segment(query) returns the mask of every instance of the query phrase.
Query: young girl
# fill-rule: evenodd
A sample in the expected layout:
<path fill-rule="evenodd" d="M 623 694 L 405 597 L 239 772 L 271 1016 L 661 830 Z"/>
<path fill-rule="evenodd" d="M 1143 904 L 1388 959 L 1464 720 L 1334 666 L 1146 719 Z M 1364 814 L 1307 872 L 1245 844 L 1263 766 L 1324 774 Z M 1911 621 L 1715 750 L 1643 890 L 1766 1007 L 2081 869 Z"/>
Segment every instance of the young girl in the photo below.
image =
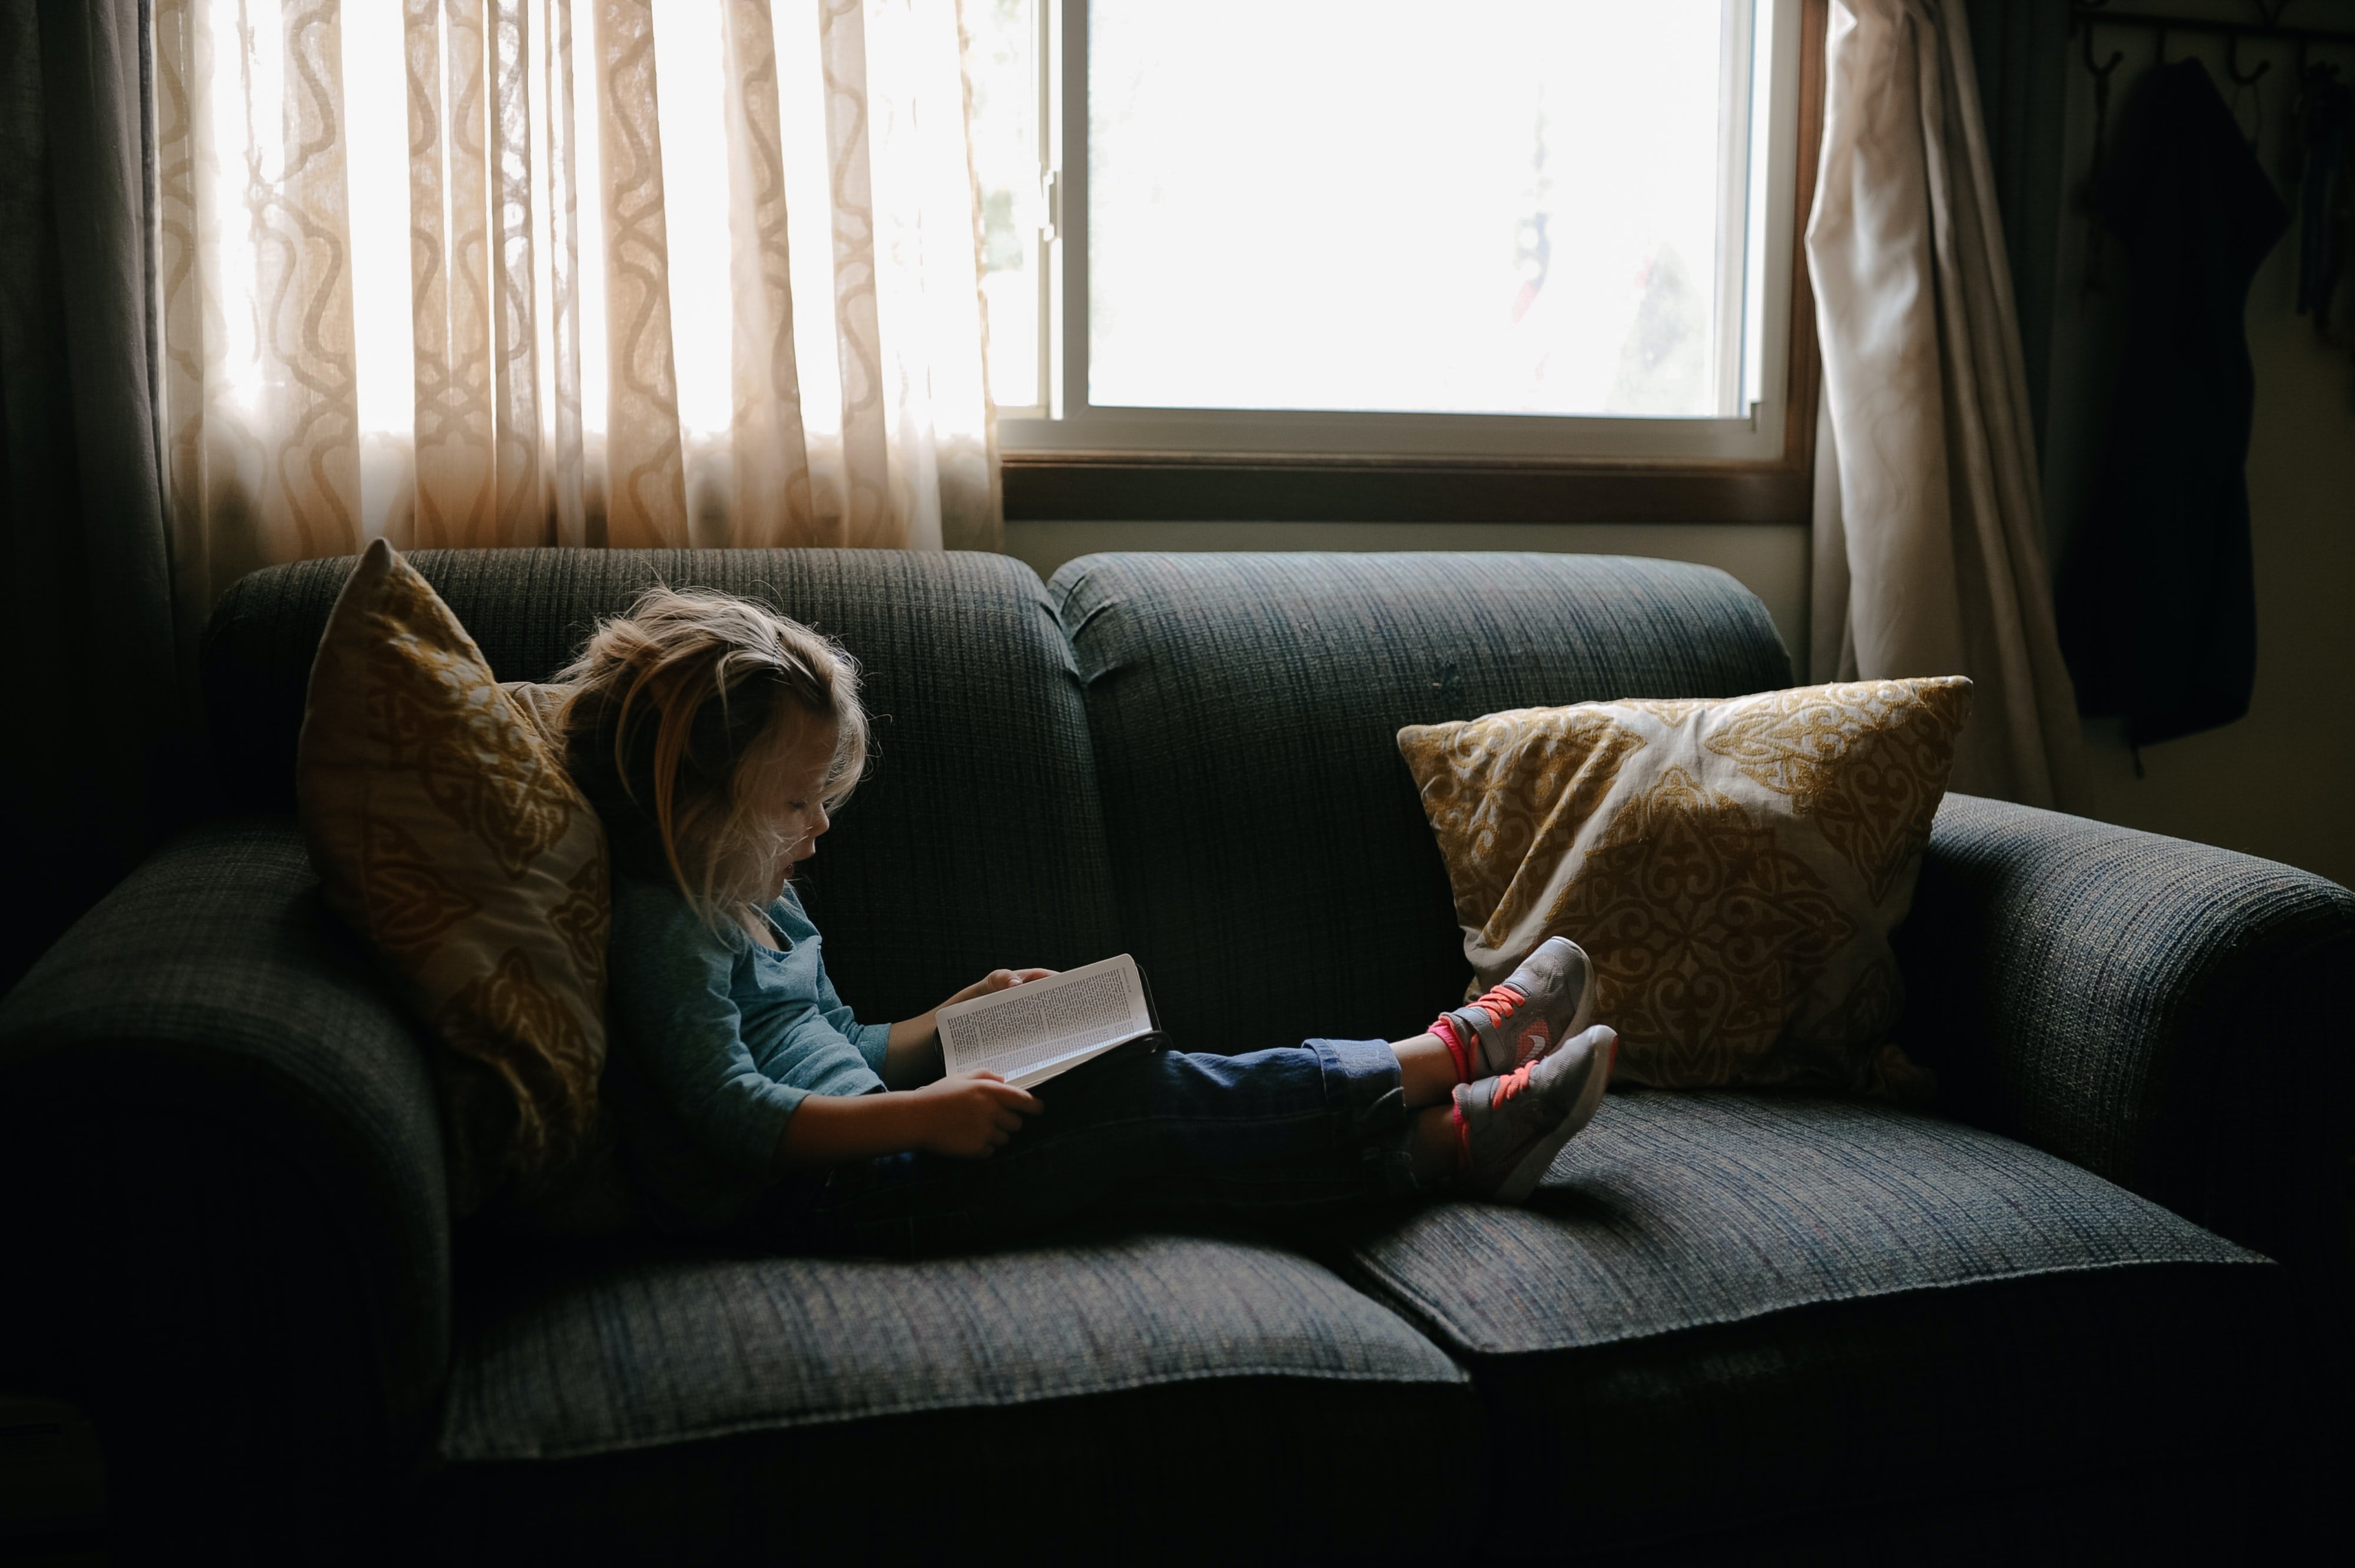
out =
<path fill-rule="evenodd" d="M 655 591 L 596 631 L 567 680 L 569 764 L 607 827 L 614 868 L 607 1095 L 620 1121 L 625 1169 L 655 1222 L 677 1231 L 746 1231 L 797 1247 L 900 1250 L 1004 1239 L 1096 1210 L 1214 1210 L 1277 1218 L 1380 1197 L 1448 1190 L 1518 1201 L 1598 1104 L 1616 1046 L 1610 1029 L 1587 1026 L 1589 965 L 1569 941 L 1550 940 L 1505 983 L 1401 1042 L 1325 1040 L 1241 1055 L 1118 1052 L 1025 1093 L 988 1072 L 943 1076 L 933 1013 L 889 1024 L 860 1022 L 827 980 L 819 939 L 790 884 L 861 773 L 868 740 L 854 661 L 837 645 L 755 603 L 715 593 Z M 998 969 L 947 999 L 954 1002 L 1045 976 L 1046 969 Z"/>

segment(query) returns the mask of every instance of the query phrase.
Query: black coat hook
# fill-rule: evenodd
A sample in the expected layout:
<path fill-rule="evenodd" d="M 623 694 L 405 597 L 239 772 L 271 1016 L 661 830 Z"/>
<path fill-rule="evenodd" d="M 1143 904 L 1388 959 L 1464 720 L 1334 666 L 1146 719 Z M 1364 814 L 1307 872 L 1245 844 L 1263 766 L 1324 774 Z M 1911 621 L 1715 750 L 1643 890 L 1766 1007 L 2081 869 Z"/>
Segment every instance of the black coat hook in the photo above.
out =
<path fill-rule="evenodd" d="M 2261 80 L 2270 69 L 2272 62 L 2269 59 L 2260 60 L 2253 70 L 2244 75 L 2238 67 L 2238 46 L 2241 35 L 2234 33 L 2228 36 L 2228 52 L 2227 71 L 2231 80 L 2237 85 L 2250 86 Z"/>
<path fill-rule="evenodd" d="M 2097 80 L 2097 84 L 2105 91 L 2108 77 L 2124 62 L 2125 55 L 2123 50 L 2113 50 L 2105 63 L 2096 64 L 2094 56 L 2094 27 L 2089 22 L 2083 28 L 2081 37 L 2084 66 Z"/>
<path fill-rule="evenodd" d="M 2105 62 L 2096 63 L 2094 53 L 2094 23 L 2087 19 L 2081 36 L 2083 63 L 2094 80 L 2092 165 L 2087 183 L 2089 199 L 2105 163 L 2105 133 L 2111 76 L 2120 68 L 2126 57 L 2123 50 L 2113 50 Z M 2103 225 L 2097 217 L 2091 220 L 2085 256 L 2085 274 L 2083 286 L 2087 293 L 2101 288 L 2103 267 Z"/>
<path fill-rule="evenodd" d="M 2231 108 L 2237 123 L 2240 91 L 2246 87 L 2255 97 L 2252 128 L 2247 138 L 2252 153 L 2260 153 L 2264 120 L 2262 80 L 2269 71 L 2272 63 L 2270 59 L 2260 60 L 2253 70 L 2243 74 L 2238 64 L 2238 47 L 2241 34 L 2228 34 L 2227 75 L 2233 85 Z"/>

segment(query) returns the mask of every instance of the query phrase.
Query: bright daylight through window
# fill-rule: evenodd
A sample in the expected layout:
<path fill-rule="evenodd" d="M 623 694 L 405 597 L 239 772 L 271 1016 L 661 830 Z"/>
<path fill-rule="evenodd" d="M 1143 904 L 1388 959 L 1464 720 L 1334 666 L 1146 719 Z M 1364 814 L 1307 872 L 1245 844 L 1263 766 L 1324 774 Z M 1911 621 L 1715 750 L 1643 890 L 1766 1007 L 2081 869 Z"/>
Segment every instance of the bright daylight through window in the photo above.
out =
<path fill-rule="evenodd" d="M 1796 5 L 1764 0 L 1497 0 L 1446 6 L 1403 0 L 966 0 L 976 160 L 983 193 L 992 388 L 1008 447 L 1435 449 L 1749 454 L 1778 446 L 1790 225 L 1789 78 L 1796 74 Z"/>

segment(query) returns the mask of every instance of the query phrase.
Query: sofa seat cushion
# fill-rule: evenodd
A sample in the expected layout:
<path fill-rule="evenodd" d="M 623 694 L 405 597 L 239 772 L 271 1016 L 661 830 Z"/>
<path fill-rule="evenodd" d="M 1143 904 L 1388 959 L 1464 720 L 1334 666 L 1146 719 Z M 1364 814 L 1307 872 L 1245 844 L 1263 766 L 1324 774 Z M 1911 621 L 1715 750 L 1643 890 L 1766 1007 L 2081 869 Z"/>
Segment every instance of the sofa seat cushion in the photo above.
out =
<path fill-rule="evenodd" d="M 1659 1335 L 1820 1303 L 2052 1273 L 2150 1264 L 2264 1264 L 2263 1259 L 2066 1162 L 1992 1134 L 1867 1103 L 1826 1098 L 1634 1091 L 1611 1094 L 1591 1127 L 1565 1149 L 1527 1208 L 1452 1203 L 1427 1207 L 1356 1250 L 1357 1262 L 1460 1354 L 1497 1356 L 1568 1349 Z"/>
<path fill-rule="evenodd" d="M 1083 1546 L 1167 1506 L 1167 1470 L 1215 1453 L 1243 1467 L 1221 1490 L 1216 1517 L 1156 1521 L 1180 1537 L 1199 1525 L 1208 1548 L 1240 1517 L 1271 1539 L 1352 1540 L 1369 1550 L 1424 1540 L 1386 1517 L 1335 1521 L 1333 1492 L 1380 1462 L 1401 1420 L 1476 1446 L 1477 1412 L 1465 1372 L 1401 1317 L 1317 1264 L 1260 1241 L 1181 1234 L 1132 1234 L 922 1262 L 714 1254 L 661 1243 L 472 1269 L 442 1432 L 438 1554 L 461 1562 L 575 1541 L 603 1561 L 643 1547 L 652 1560 L 688 1561 L 792 1539 L 797 1555 L 830 1544 L 866 1556 L 968 1550 L 971 1514 L 1027 1496 L 1021 1528 Z"/>
<path fill-rule="evenodd" d="M 1492 1443 L 1545 1471 L 1586 1477 L 1591 1544 L 1643 1552 L 1721 1533 L 1754 1544 L 1762 1520 L 1917 1501 L 1930 1519 L 1958 1498 L 2029 1499 L 1994 1511 L 2018 1520 L 2081 1515 L 2111 1485 L 2144 1487 L 2181 1465 L 2215 1467 L 2221 1444 L 2253 1455 L 2263 1417 L 2242 1400 L 2285 1305 L 2281 1268 L 2080 1168 L 2000 1136 L 1882 1105 L 1828 1098 L 1640 1090 L 1611 1094 L 1591 1127 L 1565 1149 L 1527 1207 L 1437 1204 L 1349 1237 L 1355 1268 L 1471 1367 L 1489 1410 Z M 1545 1550 L 1499 1514 L 1487 1547 L 1501 1555 Z"/>
<path fill-rule="evenodd" d="M 1409 1324 L 1316 1264 L 1264 1243 L 1179 1235 L 1149 1235 L 925 1262 L 641 1253 L 578 1268 L 527 1275 L 494 1289 L 484 1317 L 467 1328 L 453 1374 L 440 1448 L 452 1461 L 561 1457 L 768 1428 L 1080 1396 L 1192 1379 L 1255 1377 L 1399 1383 L 1460 1383 L 1463 1372 Z"/>

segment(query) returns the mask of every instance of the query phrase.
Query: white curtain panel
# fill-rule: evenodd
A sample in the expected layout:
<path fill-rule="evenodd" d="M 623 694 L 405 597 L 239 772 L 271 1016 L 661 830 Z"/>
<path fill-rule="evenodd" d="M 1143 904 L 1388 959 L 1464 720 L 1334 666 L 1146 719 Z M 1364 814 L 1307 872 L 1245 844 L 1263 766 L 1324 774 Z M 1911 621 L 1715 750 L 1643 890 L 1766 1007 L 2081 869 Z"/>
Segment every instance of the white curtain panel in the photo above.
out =
<path fill-rule="evenodd" d="M 1002 538 L 995 439 L 985 383 L 978 233 L 957 0 L 156 0 L 155 16 L 167 484 L 184 609 L 197 617 L 235 576 L 262 563 L 356 551 L 379 535 L 401 548 L 545 545 L 998 548 Z"/>
<path fill-rule="evenodd" d="M 1966 675 L 1976 683 L 1974 715 L 1959 746 L 1951 787 L 2048 807 L 2071 793 L 2080 741 L 2073 695 L 2054 631 L 2023 362 L 1963 5 L 1955 0 L 1835 0 L 1828 53 L 1828 97 L 1818 184 L 1806 237 L 1825 368 L 1817 455 L 1812 679 Z"/>

